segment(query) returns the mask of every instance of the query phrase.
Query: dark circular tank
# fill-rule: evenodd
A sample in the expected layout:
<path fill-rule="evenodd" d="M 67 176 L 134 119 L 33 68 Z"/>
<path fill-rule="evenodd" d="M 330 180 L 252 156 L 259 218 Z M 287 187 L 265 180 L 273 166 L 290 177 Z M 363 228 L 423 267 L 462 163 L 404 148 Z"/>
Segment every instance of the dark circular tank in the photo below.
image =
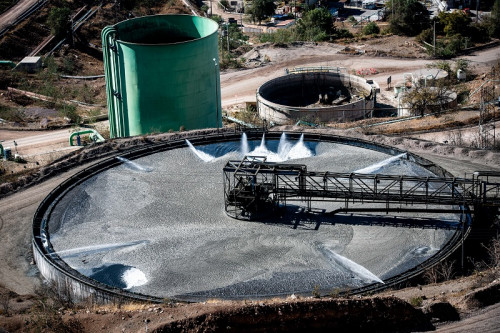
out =
<path fill-rule="evenodd" d="M 257 90 L 257 106 L 260 117 L 278 124 L 285 124 L 291 121 L 302 120 L 317 122 L 346 121 L 362 118 L 373 109 L 375 102 L 375 95 L 376 87 L 363 78 L 339 72 L 310 72 L 294 73 L 268 81 Z"/>

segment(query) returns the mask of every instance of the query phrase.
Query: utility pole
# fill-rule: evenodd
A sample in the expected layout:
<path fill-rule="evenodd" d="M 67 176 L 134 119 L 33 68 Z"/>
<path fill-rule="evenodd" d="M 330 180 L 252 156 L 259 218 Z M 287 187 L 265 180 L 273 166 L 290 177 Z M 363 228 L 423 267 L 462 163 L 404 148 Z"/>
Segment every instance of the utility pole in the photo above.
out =
<path fill-rule="evenodd" d="M 466 217 L 465 214 L 464 209 L 463 209 L 461 217 L 462 221 L 461 243 L 461 265 L 462 273 L 464 273 L 464 255 L 465 257 L 464 242 L 465 221 Z"/>
<path fill-rule="evenodd" d="M 71 37 L 70 44 L 72 46 L 74 46 L 74 34 L 73 25 L 74 27 L 73 17 L 71 17 L 70 20 L 70 39 Z"/>
<path fill-rule="evenodd" d="M 479 1 L 481 0 L 476 0 L 476 23 L 478 23 L 479 13 Z"/>
<path fill-rule="evenodd" d="M 433 54 L 435 57 L 436 53 L 436 26 L 435 28 L 436 24 L 436 22 L 434 19 L 433 32 Z"/>
<path fill-rule="evenodd" d="M 226 29 L 227 45 L 227 53 L 229 57 L 230 52 L 229 37 L 229 30 L 228 32 L 229 23 L 227 23 L 226 25 Z"/>
<path fill-rule="evenodd" d="M 221 59 L 223 59 L 223 54 L 224 50 L 223 46 L 224 30 L 222 26 L 220 26 L 220 47 Z"/>

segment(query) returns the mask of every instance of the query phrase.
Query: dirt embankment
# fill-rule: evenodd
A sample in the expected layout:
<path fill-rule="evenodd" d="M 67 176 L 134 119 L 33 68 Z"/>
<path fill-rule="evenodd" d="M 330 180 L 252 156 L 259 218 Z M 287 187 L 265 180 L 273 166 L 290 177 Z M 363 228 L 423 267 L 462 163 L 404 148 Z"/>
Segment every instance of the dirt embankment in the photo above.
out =
<path fill-rule="evenodd" d="M 290 332 L 333 330 L 340 331 L 365 331 L 376 332 L 399 331 L 426 331 L 433 327 L 423 313 L 402 300 L 395 298 L 376 298 L 289 302 L 274 304 L 254 304 L 229 311 L 220 311 L 158 326 L 155 332 L 175 332 L 224 331 L 231 332 L 285 331 Z"/>
<path fill-rule="evenodd" d="M 277 299 L 253 301 L 222 301 L 214 300 L 202 303 L 185 304 L 177 303 L 153 304 L 118 304 L 103 306 L 85 304 L 72 308 L 63 308 L 47 302 L 42 298 L 12 295 L 11 302 L 10 315 L 0 314 L 0 327 L 9 332 L 41 331 L 52 332 L 141 332 L 145 330 L 158 333 L 171 332 L 310 332 L 336 331 L 347 332 L 404 332 L 427 331 L 463 332 L 458 321 L 462 318 L 468 329 L 481 327 L 492 332 L 500 329 L 500 323 L 494 319 L 500 312 L 499 300 L 500 282 L 496 281 L 485 287 L 459 297 L 462 306 L 459 313 L 456 302 L 448 302 L 443 296 L 424 305 L 413 306 L 401 298 L 392 296 L 373 297 L 325 298 L 298 298 L 293 295 L 285 299 Z M 433 285 L 434 290 L 445 289 L 456 284 L 453 280 L 440 285 Z M 394 292 L 399 295 L 419 289 L 413 288 Z M 483 322 L 476 322 L 475 317 L 481 317 Z M 424 291 L 422 296 L 414 299 L 426 298 Z M 482 308 L 490 304 L 494 306 Z"/>

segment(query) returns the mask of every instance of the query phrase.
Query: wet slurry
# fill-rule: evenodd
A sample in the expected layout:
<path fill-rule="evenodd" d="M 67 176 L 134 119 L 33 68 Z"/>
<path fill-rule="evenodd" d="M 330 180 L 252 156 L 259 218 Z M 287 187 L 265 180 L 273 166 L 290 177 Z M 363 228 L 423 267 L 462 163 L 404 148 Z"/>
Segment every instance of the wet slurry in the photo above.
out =
<path fill-rule="evenodd" d="M 353 214 L 339 215 L 334 222 L 320 216 L 298 215 L 292 204 L 289 215 L 258 221 L 244 221 L 232 219 L 225 214 L 222 169 L 228 160 L 240 159 L 244 143 L 234 142 L 171 150 L 147 156 L 105 171 L 86 181 L 68 193 L 57 205 L 49 220 L 50 240 L 54 250 L 73 268 L 104 283 L 149 295 L 197 300 L 212 298 L 243 298 L 301 293 L 310 295 L 316 285 L 324 294 L 339 288 L 354 288 L 381 281 L 410 269 L 435 254 L 453 236 L 454 230 L 397 227 L 390 222 L 397 218 L 383 214 L 365 215 Z M 351 172 L 373 166 L 379 174 L 431 175 L 428 171 L 404 159 L 395 159 L 383 153 L 341 144 L 302 142 L 300 153 L 289 154 L 299 141 L 257 141 L 248 141 L 248 152 L 268 150 L 281 157 L 287 162 L 307 164 L 308 170 L 342 172 Z M 329 211 L 341 207 L 343 203 L 321 203 L 316 208 Z M 458 220 L 454 215 L 441 215 L 442 220 Z M 314 230 L 317 219 L 326 220 L 318 230 Z M 407 215 L 399 218 L 413 219 L 421 216 Z M 194 150 L 205 153 L 204 160 Z M 303 153 L 306 158 L 295 158 Z M 297 218 L 301 221 L 293 228 Z"/>

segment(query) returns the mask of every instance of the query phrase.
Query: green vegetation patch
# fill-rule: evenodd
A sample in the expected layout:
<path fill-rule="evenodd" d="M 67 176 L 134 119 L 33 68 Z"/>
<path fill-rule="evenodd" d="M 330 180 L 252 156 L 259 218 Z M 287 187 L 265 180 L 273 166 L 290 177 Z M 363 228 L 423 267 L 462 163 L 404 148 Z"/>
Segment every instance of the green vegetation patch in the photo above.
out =
<path fill-rule="evenodd" d="M 22 122 L 24 118 L 23 112 L 18 108 L 8 106 L 0 104 L 0 118 L 7 121 L 14 122 Z"/>

